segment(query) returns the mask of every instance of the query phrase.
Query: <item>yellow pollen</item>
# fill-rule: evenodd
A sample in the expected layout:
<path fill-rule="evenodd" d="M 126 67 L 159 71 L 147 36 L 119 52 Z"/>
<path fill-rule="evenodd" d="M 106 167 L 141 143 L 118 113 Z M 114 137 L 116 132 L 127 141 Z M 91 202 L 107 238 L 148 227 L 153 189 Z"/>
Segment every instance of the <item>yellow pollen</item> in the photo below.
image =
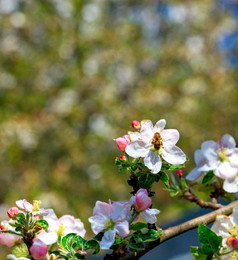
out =
<path fill-rule="evenodd" d="M 238 235 L 238 226 L 236 225 L 232 226 L 232 227 L 228 229 L 229 232 L 233 237 L 237 237 Z"/>
<path fill-rule="evenodd" d="M 238 251 L 234 251 L 230 254 L 229 255 L 229 260 L 237 260 L 238 258 Z"/>
<path fill-rule="evenodd" d="M 33 211 L 39 211 L 39 208 L 42 202 L 39 200 L 33 200 Z"/>
<path fill-rule="evenodd" d="M 227 148 L 222 147 L 218 149 L 217 152 L 220 158 L 220 161 L 225 162 L 225 161 L 229 161 L 227 155 Z"/>
<path fill-rule="evenodd" d="M 64 230 L 68 227 L 62 223 L 60 223 L 59 226 L 59 228 L 57 232 L 57 235 L 63 235 Z"/>

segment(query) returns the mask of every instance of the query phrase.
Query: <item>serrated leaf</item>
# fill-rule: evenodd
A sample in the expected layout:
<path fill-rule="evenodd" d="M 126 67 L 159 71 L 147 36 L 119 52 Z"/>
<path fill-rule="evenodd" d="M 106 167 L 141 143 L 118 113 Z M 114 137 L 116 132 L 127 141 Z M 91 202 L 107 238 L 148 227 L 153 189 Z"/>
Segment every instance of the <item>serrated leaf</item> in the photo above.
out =
<path fill-rule="evenodd" d="M 203 177 L 202 184 L 205 184 L 212 180 L 215 175 L 214 175 L 213 171 L 210 171 Z"/>
<path fill-rule="evenodd" d="M 140 222 L 135 223 L 137 224 L 131 224 L 130 226 L 130 230 L 138 231 L 144 228 L 147 228 L 147 224 Z"/>
<path fill-rule="evenodd" d="M 49 226 L 48 222 L 46 220 L 42 219 L 41 219 L 37 221 L 36 224 L 38 226 L 42 227 L 42 230 L 43 228 L 46 232 Z"/>
<path fill-rule="evenodd" d="M 90 240 L 86 242 L 85 245 L 85 249 L 83 250 L 87 250 L 90 249 L 94 250 L 92 254 L 96 254 L 99 253 L 100 249 L 99 243 L 95 240 Z"/>
<path fill-rule="evenodd" d="M 212 258 L 212 256 L 211 255 L 207 255 L 204 253 L 202 248 L 198 247 L 192 247 L 191 245 L 190 250 L 190 251 L 193 257 L 197 260 L 211 260 Z"/>
<path fill-rule="evenodd" d="M 170 188 L 169 182 L 169 178 L 167 174 L 161 171 L 159 173 L 161 181 L 165 184 L 166 188 Z"/>
<path fill-rule="evenodd" d="M 76 235 L 72 240 L 72 248 L 77 251 L 79 249 L 80 249 L 84 250 L 84 246 L 87 241 L 88 240 L 86 240 L 79 235 Z"/>
<path fill-rule="evenodd" d="M 203 251 L 205 254 L 212 255 L 218 251 L 222 243 L 222 237 L 217 235 L 207 227 L 199 223 L 198 230 L 199 239 L 203 249 Z"/>
<path fill-rule="evenodd" d="M 77 236 L 76 233 L 70 233 L 68 234 L 62 238 L 62 246 L 68 251 L 70 251 L 72 245 L 75 237 Z"/>

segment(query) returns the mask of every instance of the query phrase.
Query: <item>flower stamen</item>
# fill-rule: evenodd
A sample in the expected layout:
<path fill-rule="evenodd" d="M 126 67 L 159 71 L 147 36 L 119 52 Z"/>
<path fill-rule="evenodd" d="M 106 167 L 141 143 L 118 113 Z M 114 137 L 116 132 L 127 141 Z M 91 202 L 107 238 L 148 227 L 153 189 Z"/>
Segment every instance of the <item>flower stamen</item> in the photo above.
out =
<path fill-rule="evenodd" d="M 223 162 L 229 161 L 228 157 L 227 156 L 227 148 L 221 147 L 217 150 L 217 152 L 219 156 L 220 161 Z"/>

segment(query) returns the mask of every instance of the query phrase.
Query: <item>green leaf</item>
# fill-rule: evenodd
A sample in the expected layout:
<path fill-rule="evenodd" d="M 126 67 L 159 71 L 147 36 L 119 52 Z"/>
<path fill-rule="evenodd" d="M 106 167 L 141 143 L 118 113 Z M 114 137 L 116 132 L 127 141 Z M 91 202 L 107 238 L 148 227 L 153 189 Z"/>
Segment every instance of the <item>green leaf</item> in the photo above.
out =
<path fill-rule="evenodd" d="M 211 260 L 212 258 L 212 256 L 211 255 L 207 255 L 204 253 L 202 248 L 198 247 L 192 247 L 191 245 L 190 250 L 190 251 L 193 257 L 197 260 Z"/>
<path fill-rule="evenodd" d="M 145 249 L 144 243 L 142 242 L 135 241 L 133 238 L 129 240 L 129 247 L 136 250 L 141 250 Z"/>
<path fill-rule="evenodd" d="M 169 178 L 167 174 L 161 171 L 159 173 L 161 181 L 165 184 L 166 188 L 170 188 L 169 182 Z"/>
<path fill-rule="evenodd" d="M 24 244 L 22 244 L 18 246 L 13 247 L 12 252 L 13 255 L 17 257 L 23 257 L 28 258 L 29 256 L 29 252 L 27 247 L 26 244 L 22 243 Z"/>
<path fill-rule="evenodd" d="M 131 224 L 129 229 L 131 230 L 138 231 L 144 228 L 147 228 L 147 224 L 140 222 L 135 223 L 137 224 Z"/>
<path fill-rule="evenodd" d="M 77 258 L 78 259 L 85 259 L 85 256 L 79 253 L 74 254 L 74 257 L 78 257 Z M 75 258 L 74 258 L 74 259 L 75 259 Z"/>
<path fill-rule="evenodd" d="M 212 180 L 215 175 L 214 175 L 213 171 L 210 171 L 203 177 L 202 184 L 205 184 Z"/>
<path fill-rule="evenodd" d="M 150 188 L 153 183 L 155 179 L 155 175 L 150 173 L 148 174 L 143 173 L 139 178 L 139 183 L 140 187 L 146 189 Z"/>
<path fill-rule="evenodd" d="M 42 219 L 41 219 L 36 222 L 36 226 L 38 226 L 42 227 L 42 230 L 43 228 L 46 232 L 49 226 L 48 222 L 46 220 Z"/>
<path fill-rule="evenodd" d="M 71 250 L 72 245 L 74 241 L 74 239 L 77 235 L 74 233 L 70 233 L 68 234 L 62 238 L 62 245 L 66 250 L 70 252 Z"/>
<path fill-rule="evenodd" d="M 86 240 L 79 235 L 76 235 L 72 240 L 72 248 L 77 251 L 77 250 L 81 249 L 84 250 L 84 246 L 87 241 L 88 240 Z"/>
<path fill-rule="evenodd" d="M 100 249 L 99 243 L 95 240 L 90 240 L 86 242 L 85 245 L 85 250 L 92 249 L 93 251 L 94 249 L 93 254 L 95 254 L 99 253 Z"/>
<path fill-rule="evenodd" d="M 205 254 L 212 255 L 218 251 L 221 245 L 222 241 L 222 237 L 217 235 L 207 227 L 201 224 L 199 224 L 198 231 L 199 239 L 203 249 L 203 251 Z"/>
<path fill-rule="evenodd" d="M 104 232 L 101 232 L 97 234 L 93 239 L 99 241 L 101 241 L 104 234 Z"/>
<path fill-rule="evenodd" d="M 183 164 L 176 165 L 170 164 L 164 164 L 163 162 L 162 167 L 161 169 L 164 170 L 173 171 L 179 169 L 184 168 L 185 165 Z"/>
<path fill-rule="evenodd" d="M 140 231 L 135 232 L 133 235 L 135 240 L 139 242 L 148 242 L 156 240 L 161 236 L 162 232 L 154 230 L 155 229 L 148 229 L 148 232 L 147 233 L 143 233 Z"/>
<path fill-rule="evenodd" d="M 23 213 L 18 213 L 18 215 L 16 217 L 16 224 L 25 225 L 26 225 L 26 221 L 25 216 Z"/>

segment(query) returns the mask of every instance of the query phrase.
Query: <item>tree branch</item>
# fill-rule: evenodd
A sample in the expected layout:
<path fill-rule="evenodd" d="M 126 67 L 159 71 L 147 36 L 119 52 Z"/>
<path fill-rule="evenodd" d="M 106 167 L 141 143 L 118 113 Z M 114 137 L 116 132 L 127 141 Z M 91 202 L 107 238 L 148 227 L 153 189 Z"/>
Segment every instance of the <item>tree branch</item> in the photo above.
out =
<path fill-rule="evenodd" d="M 196 218 L 188 221 L 176 226 L 167 229 L 163 231 L 163 233 L 159 239 L 155 241 L 147 243 L 144 250 L 141 250 L 136 252 L 132 252 L 119 259 L 124 260 L 128 260 L 132 259 L 133 260 L 138 259 L 157 246 L 170 239 L 188 231 L 198 227 L 199 224 L 203 224 L 206 225 L 213 222 L 218 214 L 230 215 L 231 214 L 234 207 L 238 205 L 238 201 L 234 201 L 228 205 L 221 208 L 212 212 Z"/>

